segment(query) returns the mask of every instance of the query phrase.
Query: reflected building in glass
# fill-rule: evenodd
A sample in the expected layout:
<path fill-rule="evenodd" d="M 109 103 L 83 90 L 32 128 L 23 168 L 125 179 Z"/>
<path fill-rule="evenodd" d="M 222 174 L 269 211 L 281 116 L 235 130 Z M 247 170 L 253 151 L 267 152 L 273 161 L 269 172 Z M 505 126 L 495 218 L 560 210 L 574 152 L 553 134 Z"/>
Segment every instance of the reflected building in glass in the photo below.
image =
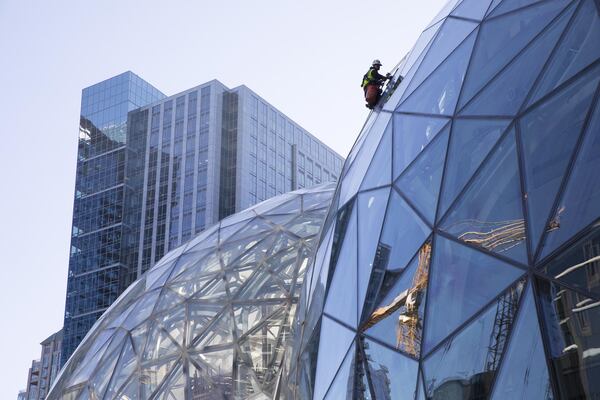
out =
<path fill-rule="evenodd" d="M 600 397 L 600 88 L 600 8 L 594 0 L 521 1 L 517 0 L 451 0 L 426 28 L 413 48 L 398 65 L 379 105 L 369 116 L 343 168 L 334 201 L 322 233 L 312 270 L 308 272 L 298 312 L 297 337 L 284 377 L 286 398 L 311 399 L 595 399 Z"/>
<path fill-rule="evenodd" d="M 170 250 L 185 243 L 206 227 L 235 212 L 278 194 L 338 179 L 343 160 L 340 156 L 245 86 L 230 89 L 214 80 L 170 97 L 166 96 L 133 73 L 127 72 L 83 90 L 73 222 L 65 314 L 62 363 L 67 360 L 93 324 L 131 282 L 138 278 Z"/>

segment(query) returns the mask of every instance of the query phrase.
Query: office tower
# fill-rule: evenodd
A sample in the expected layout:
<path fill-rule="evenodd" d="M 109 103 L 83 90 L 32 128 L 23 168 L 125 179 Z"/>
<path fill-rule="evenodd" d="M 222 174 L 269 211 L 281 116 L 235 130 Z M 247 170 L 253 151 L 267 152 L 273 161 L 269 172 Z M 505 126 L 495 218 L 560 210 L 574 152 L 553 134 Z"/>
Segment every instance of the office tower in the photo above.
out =
<path fill-rule="evenodd" d="M 57 376 L 60 368 L 60 364 L 62 343 L 62 330 L 51 335 L 39 344 L 42 346 L 40 358 L 32 361 L 32 365 L 29 369 L 26 390 L 19 392 L 18 400 L 44 400 Z"/>
<path fill-rule="evenodd" d="M 208 226 L 233 213 L 274 195 L 324 182 L 336 180 L 341 169 L 342 158 L 244 85 L 230 90 L 216 79 L 168 98 L 130 71 L 83 90 L 70 262 L 66 301 L 62 363 L 66 361 L 93 324 L 128 285 L 152 266 L 170 249 L 182 245 Z"/>
<path fill-rule="evenodd" d="M 439 399 L 593 399 L 600 398 L 600 115 L 600 13 L 598 1 L 452 0 L 422 33 L 413 49 L 400 63 L 380 105 L 370 115 L 359 140 L 348 157 L 339 182 L 340 194 L 330 209 L 318 253 L 311 275 L 320 277 L 316 289 L 302 302 L 311 304 L 306 315 L 300 315 L 301 351 L 291 362 L 289 398 L 307 399 L 384 398 L 381 369 L 387 371 L 390 398 Z"/>

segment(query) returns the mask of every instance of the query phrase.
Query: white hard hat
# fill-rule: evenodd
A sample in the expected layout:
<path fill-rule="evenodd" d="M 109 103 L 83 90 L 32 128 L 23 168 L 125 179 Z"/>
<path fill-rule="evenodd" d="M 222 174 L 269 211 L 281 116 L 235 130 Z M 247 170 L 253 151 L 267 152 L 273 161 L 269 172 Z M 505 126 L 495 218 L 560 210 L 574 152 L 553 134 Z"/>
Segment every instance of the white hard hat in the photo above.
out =
<path fill-rule="evenodd" d="M 379 59 L 375 59 L 372 63 L 373 66 L 378 65 L 380 65 L 381 67 L 382 64 L 380 60 Z"/>

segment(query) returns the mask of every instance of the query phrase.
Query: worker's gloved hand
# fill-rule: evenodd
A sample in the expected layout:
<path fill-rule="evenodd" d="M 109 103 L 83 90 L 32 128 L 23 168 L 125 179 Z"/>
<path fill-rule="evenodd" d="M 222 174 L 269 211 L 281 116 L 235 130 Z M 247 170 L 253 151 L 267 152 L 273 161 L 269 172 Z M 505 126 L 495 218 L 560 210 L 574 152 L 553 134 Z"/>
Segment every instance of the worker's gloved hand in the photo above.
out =
<path fill-rule="evenodd" d="M 391 73 L 387 73 L 386 76 L 387 79 L 391 79 L 392 77 Z"/>

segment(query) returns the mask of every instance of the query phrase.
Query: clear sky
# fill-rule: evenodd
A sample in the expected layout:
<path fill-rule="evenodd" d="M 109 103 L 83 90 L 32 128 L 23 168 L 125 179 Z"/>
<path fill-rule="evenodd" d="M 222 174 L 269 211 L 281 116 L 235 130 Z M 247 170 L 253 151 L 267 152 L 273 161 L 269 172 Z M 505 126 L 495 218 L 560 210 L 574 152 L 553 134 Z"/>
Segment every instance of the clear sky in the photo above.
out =
<path fill-rule="evenodd" d="M 194 1 L 58 0 L 46 1 L 0 0 L 0 180 L 2 187 L 0 198 L 0 264 L 3 287 L 0 291 L 2 360 L 0 364 L 0 399 L 13 399 L 26 385 L 27 371 L 32 359 L 39 357 L 41 341 L 62 326 L 74 187 L 81 89 L 129 69 L 167 94 L 171 95 L 215 78 L 232 87 L 245 84 L 345 157 L 368 114 L 362 100 L 361 79 L 374 57 L 382 60 L 384 73 L 393 67 L 411 47 L 420 33 L 443 5 L 446 0 L 384 0 L 377 2 L 354 0 L 254 0 Z"/>

